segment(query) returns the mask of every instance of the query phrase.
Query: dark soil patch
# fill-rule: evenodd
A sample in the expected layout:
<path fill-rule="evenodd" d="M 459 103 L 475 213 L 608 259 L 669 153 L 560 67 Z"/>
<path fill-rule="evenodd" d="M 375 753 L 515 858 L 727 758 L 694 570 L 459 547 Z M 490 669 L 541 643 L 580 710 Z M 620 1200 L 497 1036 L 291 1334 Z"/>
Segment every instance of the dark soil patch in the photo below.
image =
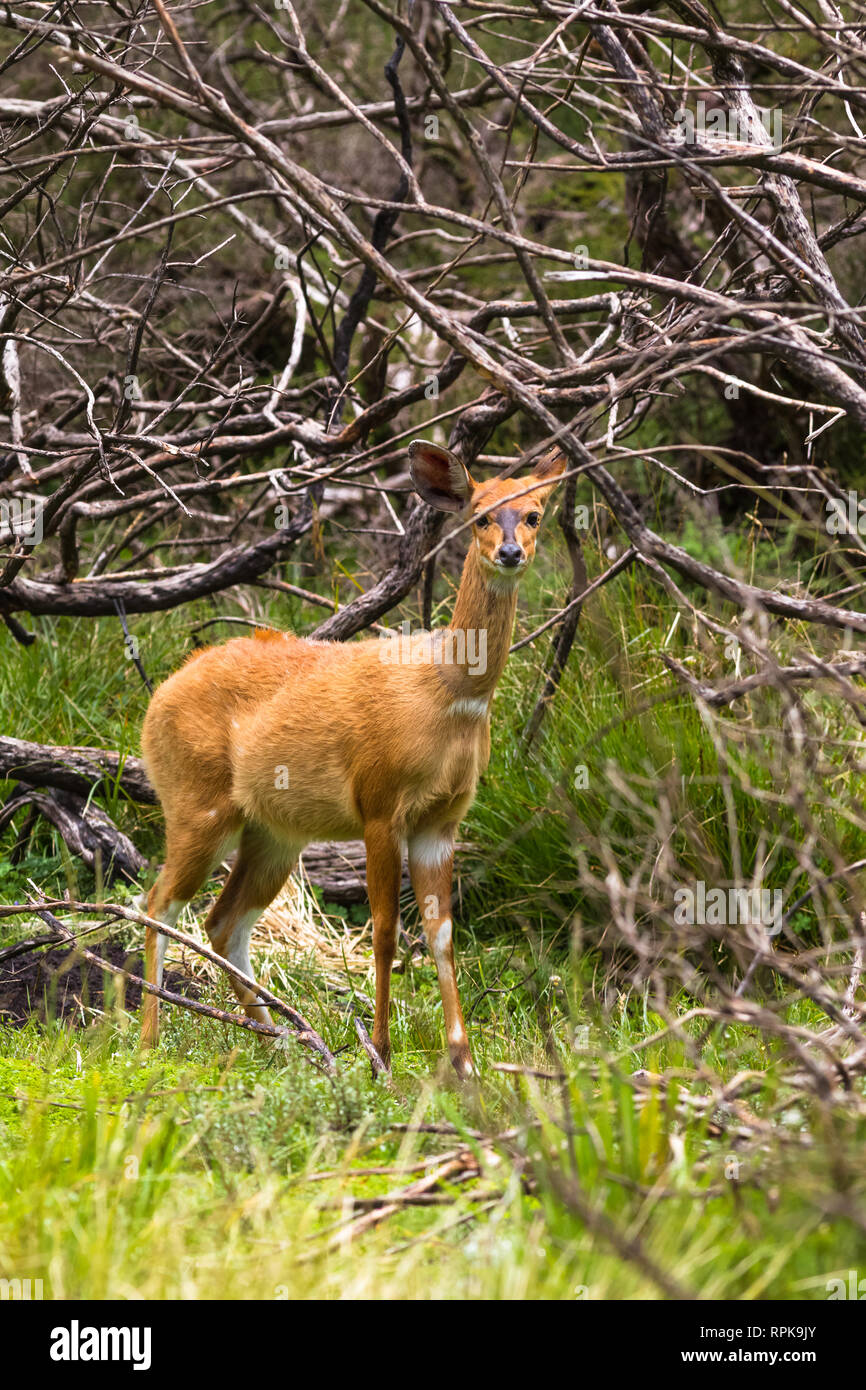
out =
<path fill-rule="evenodd" d="M 99 1018 L 89 1011 L 105 1008 L 106 982 L 111 1000 L 118 997 L 112 982 L 106 980 L 106 972 L 81 957 L 74 948 L 64 949 L 39 949 L 12 959 L 0 966 L 0 1022 L 22 1027 L 33 1015 L 45 1022 L 48 1017 L 61 1018 L 71 1026 L 85 1027 Z M 101 942 L 95 950 L 114 967 L 122 967 L 137 975 L 143 975 L 143 959 L 140 951 L 128 951 L 117 943 Z M 166 989 L 193 997 L 200 995 L 200 985 L 188 975 L 167 968 L 163 982 Z M 130 981 L 125 981 L 124 999 L 127 1010 L 134 1011 L 141 1005 L 142 988 Z"/>

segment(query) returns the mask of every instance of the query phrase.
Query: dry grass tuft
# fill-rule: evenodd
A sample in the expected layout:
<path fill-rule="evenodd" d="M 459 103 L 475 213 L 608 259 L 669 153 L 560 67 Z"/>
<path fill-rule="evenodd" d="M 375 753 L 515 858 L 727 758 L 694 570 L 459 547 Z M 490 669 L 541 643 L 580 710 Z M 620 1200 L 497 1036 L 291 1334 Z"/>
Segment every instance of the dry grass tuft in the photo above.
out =
<path fill-rule="evenodd" d="M 341 918 L 329 916 L 321 909 L 302 874 L 293 874 L 272 904 L 268 907 L 256 926 L 253 945 L 259 948 L 266 945 L 289 953 L 286 964 L 313 963 L 323 971 L 357 974 L 364 974 L 372 967 L 372 934 L 369 920 L 362 928 L 351 926 Z"/>

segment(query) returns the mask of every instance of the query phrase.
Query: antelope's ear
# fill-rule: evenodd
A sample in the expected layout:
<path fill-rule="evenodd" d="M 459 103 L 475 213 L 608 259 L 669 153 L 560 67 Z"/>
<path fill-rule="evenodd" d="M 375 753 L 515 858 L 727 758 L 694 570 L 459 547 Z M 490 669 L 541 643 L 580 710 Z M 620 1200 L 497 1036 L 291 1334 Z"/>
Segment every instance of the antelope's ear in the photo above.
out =
<path fill-rule="evenodd" d="M 423 440 L 415 440 L 408 446 L 409 470 L 415 489 L 425 502 L 439 510 L 455 512 L 461 511 L 468 502 L 476 486 L 462 462 L 449 450 Z"/>
<path fill-rule="evenodd" d="M 543 486 L 543 497 L 545 501 L 550 493 L 558 484 L 567 467 L 566 455 L 554 447 L 536 463 L 532 477 Z"/>

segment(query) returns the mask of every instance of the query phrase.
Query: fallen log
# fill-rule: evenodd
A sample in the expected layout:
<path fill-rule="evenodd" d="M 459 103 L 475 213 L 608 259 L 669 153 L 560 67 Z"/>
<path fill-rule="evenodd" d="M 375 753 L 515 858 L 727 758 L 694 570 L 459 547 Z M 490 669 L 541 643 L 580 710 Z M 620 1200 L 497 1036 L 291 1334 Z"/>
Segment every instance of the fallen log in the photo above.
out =
<path fill-rule="evenodd" d="M 321 889 L 326 901 L 344 905 L 363 902 L 367 897 L 366 874 L 366 850 L 363 840 L 336 843 L 312 842 L 307 845 L 302 854 L 301 863 L 305 876 L 315 886 Z M 401 891 L 408 891 L 410 884 L 408 874 L 404 867 L 401 884 Z"/>
<path fill-rule="evenodd" d="M 30 815 L 15 850 L 19 849 L 31 826 L 35 814 L 41 814 L 57 829 L 71 852 L 109 884 L 119 877 L 134 884 L 148 863 L 144 857 L 99 806 L 76 793 L 57 788 L 43 792 L 20 782 L 0 810 L 0 832 L 8 825 L 19 810 L 28 808 Z"/>
<path fill-rule="evenodd" d="M 87 796 L 94 791 L 119 788 L 135 801 L 150 804 L 156 803 L 157 797 L 147 778 L 142 760 L 134 757 L 124 758 L 115 751 L 83 746 L 45 745 L 0 735 L 0 779 L 13 779 L 34 786 L 55 787 Z"/>

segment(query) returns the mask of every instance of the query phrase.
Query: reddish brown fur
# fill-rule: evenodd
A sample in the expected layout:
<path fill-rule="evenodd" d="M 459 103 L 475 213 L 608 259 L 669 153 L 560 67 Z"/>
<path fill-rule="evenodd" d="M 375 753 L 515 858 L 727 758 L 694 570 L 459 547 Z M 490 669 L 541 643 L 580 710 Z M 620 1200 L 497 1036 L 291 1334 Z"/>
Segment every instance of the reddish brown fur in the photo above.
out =
<path fill-rule="evenodd" d="M 189 901 L 238 835 L 241 841 L 235 866 L 205 925 L 216 949 L 243 966 L 251 921 L 276 895 L 307 841 L 365 838 L 377 981 L 374 1044 L 389 1061 L 388 998 L 397 930 L 401 850 L 406 841 L 413 884 L 430 943 L 441 942 L 436 954 L 452 1062 L 465 1075 L 472 1065 L 457 993 L 451 945 L 438 935 L 450 912 L 451 850 L 456 827 L 470 805 L 490 750 L 489 701 L 507 659 L 516 605 L 517 579 L 534 556 L 537 527 L 525 520 L 540 513 L 564 465 L 560 455 L 544 460 L 528 480 L 502 479 L 476 485 L 453 455 L 432 445 L 414 444 L 410 454 L 415 485 L 425 499 L 450 511 L 470 506 L 475 522 L 449 631 L 486 631 L 487 670 L 474 674 L 470 664 L 395 664 L 384 660 L 382 639 L 327 644 L 265 630 L 195 654 L 153 694 L 141 734 L 145 763 L 166 815 L 166 863 L 148 898 L 148 914 L 163 921 L 170 904 Z M 142 1041 L 153 1044 L 158 1032 L 157 999 L 148 995 L 143 1014 Z M 520 545 L 526 560 L 513 572 L 496 563 L 502 544 Z M 147 979 L 157 977 L 157 932 L 147 929 Z M 238 991 L 250 1016 L 268 1019 L 249 992 Z M 487 702 L 486 714 L 467 708 L 465 702 Z"/>

